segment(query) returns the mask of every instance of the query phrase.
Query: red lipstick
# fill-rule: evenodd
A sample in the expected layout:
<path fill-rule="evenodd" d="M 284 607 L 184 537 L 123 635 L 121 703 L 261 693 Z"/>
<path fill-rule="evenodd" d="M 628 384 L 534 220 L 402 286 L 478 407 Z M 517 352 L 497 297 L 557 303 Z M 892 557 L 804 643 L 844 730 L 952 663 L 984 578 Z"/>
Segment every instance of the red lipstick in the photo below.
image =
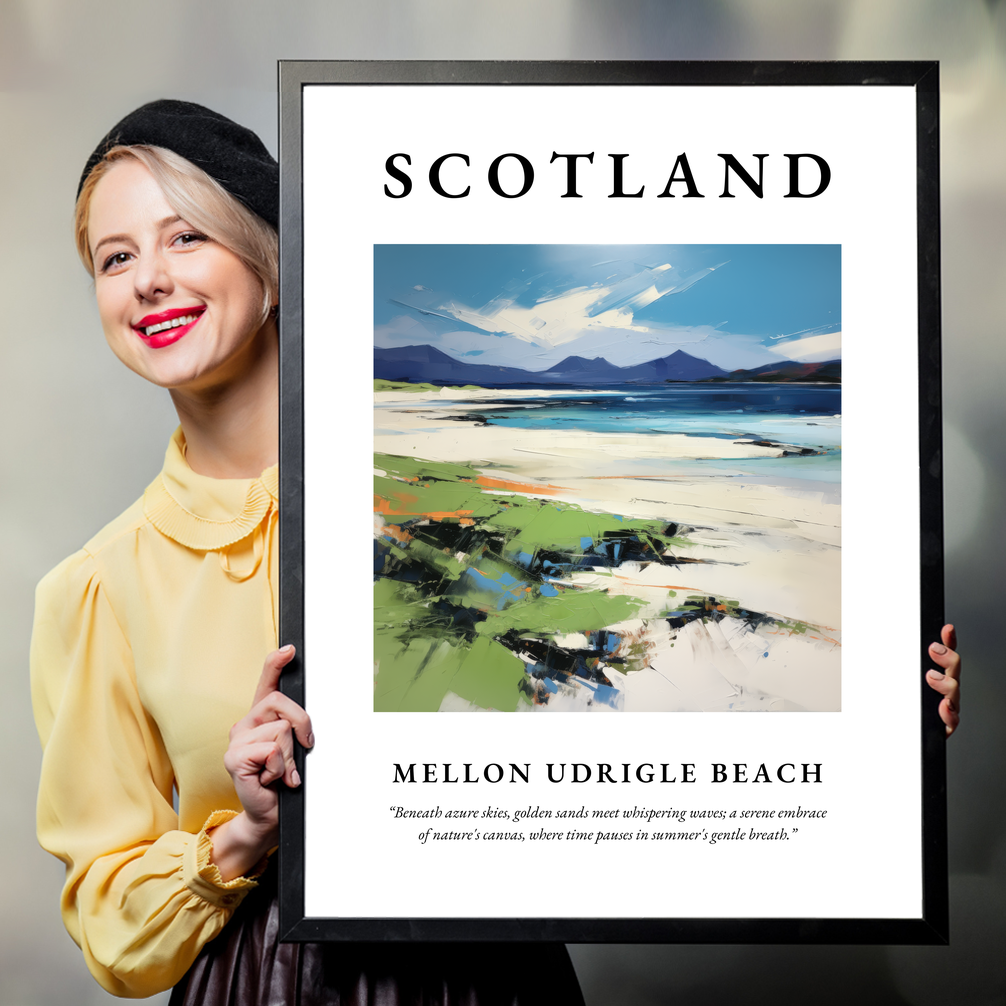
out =
<path fill-rule="evenodd" d="M 161 348 L 177 342 L 193 328 L 205 310 L 205 306 L 200 305 L 186 308 L 176 308 L 145 316 L 132 326 L 135 333 L 151 348 Z M 183 319 L 190 319 L 182 323 L 178 322 Z"/>

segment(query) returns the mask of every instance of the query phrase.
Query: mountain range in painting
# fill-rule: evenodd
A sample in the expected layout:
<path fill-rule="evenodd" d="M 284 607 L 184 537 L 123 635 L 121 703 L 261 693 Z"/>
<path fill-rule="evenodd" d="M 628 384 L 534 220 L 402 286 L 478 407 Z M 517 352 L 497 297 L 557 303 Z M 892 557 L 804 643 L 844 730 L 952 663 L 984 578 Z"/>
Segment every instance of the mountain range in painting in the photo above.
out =
<path fill-rule="evenodd" d="M 391 348 L 374 347 L 374 377 L 379 380 L 444 385 L 478 385 L 484 387 L 537 386 L 566 386 L 577 387 L 634 384 L 660 384 L 666 382 L 722 382 L 841 383 L 841 360 L 816 363 L 779 362 L 748 370 L 727 371 L 705 360 L 679 350 L 667 356 L 633 366 L 618 367 L 601 357 L 591 359 L 571 355 L 545 371 L 530 371 L 520 368 L 467 363 L 459 361 L 429 345 L 411 345 Z"/>

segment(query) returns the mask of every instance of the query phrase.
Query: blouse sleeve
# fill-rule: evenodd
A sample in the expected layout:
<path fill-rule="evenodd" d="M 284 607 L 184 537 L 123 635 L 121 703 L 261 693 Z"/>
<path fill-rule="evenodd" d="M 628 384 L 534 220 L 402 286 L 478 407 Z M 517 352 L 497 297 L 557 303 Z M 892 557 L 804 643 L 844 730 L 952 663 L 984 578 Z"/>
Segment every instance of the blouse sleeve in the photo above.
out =
<path fill-rule="evenodd" d="M 66 929 L 82 949 L 88 968 L 105 990 L 122 997 L 146 997 L 171 987 L 181 979 L 204 944 L 216 936 L 255 882 L 245 877 L 225 882 L 210 860 L 211 843 L 206 831 L 235 815 L 232 810 L 214 813 L 197 835 L 180 831 L 172 802 L 173 771 L 156 726 L 140 702 L 130 647 L 100 585 L 93 558 L 85 551 L 68 558 L 38 585 L 31 651 L 31 676 L 34 713 L 44 751 L 37 811 L 38 836 L 41 846 L 64 862 L 67 871 L 60 904 Z"/>

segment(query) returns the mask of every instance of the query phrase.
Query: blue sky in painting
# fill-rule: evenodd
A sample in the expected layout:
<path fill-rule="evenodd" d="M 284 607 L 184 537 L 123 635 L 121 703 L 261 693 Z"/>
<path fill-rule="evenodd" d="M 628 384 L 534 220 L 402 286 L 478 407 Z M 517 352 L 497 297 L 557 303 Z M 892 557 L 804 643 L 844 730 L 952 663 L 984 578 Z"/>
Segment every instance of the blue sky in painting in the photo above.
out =
<path fill-rule="evenodd" d="M 681 350 L 729 370 L 789 360 L 812 362 L 841 358 L 841 250 L 839 245 L 376 245 L 374 251 L 374 306 L 375 344 L 382 347 L 429 344 L 454 357 L 470 362 L 544 370 L 570 355 L 602 357 L 619 366 L 635 365 Z"/>

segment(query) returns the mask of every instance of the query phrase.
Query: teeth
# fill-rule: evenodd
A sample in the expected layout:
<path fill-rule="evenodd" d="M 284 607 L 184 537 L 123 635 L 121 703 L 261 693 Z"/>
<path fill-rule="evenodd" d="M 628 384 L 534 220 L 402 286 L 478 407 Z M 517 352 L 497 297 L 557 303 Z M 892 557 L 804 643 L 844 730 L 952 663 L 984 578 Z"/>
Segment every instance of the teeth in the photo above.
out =
<path fill-rule="evenodd" d="M 146 328 L 143 330 L 145 337 L 149 337 L 159 332 L 178 327 L 188 324 L 196 320 L 199 314 L 191 314 L 172 319 Z"/>

